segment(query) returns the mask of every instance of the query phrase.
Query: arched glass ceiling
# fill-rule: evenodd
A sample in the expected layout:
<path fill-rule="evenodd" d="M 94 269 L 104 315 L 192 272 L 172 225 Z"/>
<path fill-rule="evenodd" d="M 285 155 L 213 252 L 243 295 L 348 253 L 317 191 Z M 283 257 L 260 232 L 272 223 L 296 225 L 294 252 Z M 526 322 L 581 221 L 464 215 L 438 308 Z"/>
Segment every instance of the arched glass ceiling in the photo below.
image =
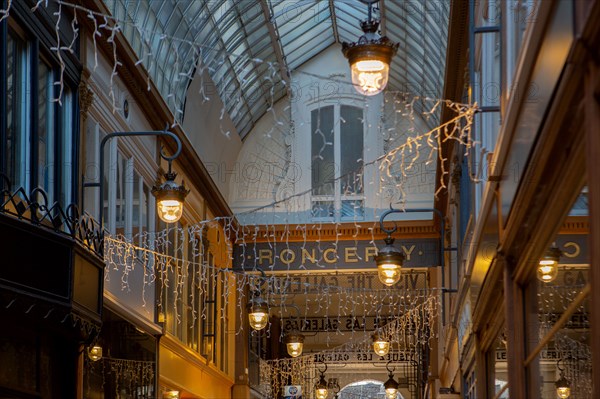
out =
<path fill-rule="evenodd" d="M 178 119 L 182 119 L 186 92 L 199 60 L 208 71 L 216 87 L 205 89 L 218 92 L 241 137 L 245 137 L 273 103 L 286 95 L 287 91 L 285 82 L 289 80 L 288 72 L 297 68 L 335 43 L 356 41 L 362 33 L 358 21 L 366 19 L 366 5 L 357 0 L 110 0 L 105 2 L 118 21 L 125 21 L 122 28 L 133 49 L 143 62 L 157 87 Z M 392 61 L 389 88 L 434 97 L 441 95 L 444 75 L 449 7 L 450 0 L 425 0 L 418 2 L 408 2 L 397 0 L 380 0 L 374 16 L 382 18 L 381 32 L 400 45 L 398 53 Z"/>

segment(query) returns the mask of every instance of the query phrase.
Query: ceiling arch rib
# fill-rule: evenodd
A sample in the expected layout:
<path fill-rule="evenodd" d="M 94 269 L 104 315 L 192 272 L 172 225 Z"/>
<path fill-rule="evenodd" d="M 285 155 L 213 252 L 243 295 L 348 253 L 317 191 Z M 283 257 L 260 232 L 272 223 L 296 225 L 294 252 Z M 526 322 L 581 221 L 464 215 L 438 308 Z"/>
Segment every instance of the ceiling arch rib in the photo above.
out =
<path fill-rule="evenodd" d="M 296 69 L 338 41 L 355 42 L 362 34 L 359 23 L 367 16 L 366 5 L 358 0 L 301 0 L 226 0 L 217 2 L 209 0 L 165 1 L 114 0 L 107 3 L 112 14 L 136 25 L 123 27 L 123 31 L 137 54 L 144 62 L 154 82 L 177 118 L 182 119 L 181 111 L 192 74 L 200 58 L 208 71 L 228 113 L 242 138 L 248 134 L 273 103 L 287 95 L 288 71 Z M 409 91 L 419 95 L 437 97 L 441 96 L 445 65 L 450 0 L 425 0 L 421 2 L 380 1 L 374 12 L 376 19 L 385 14 L 385 34 L 392 40 L 400 43 L 400 50 L 391 63 L 388 90 Z M 151 54 L 155 59 L 149 60 L 146 54 Z"/>

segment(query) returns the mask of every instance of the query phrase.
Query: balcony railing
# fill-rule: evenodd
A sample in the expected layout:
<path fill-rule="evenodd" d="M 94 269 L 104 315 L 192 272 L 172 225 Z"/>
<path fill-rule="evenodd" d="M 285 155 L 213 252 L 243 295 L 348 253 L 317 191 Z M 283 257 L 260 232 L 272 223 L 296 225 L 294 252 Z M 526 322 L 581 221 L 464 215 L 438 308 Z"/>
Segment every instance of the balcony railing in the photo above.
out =
<path fill-rule="evenodd" d="M 49 203 L 47 194 L 42 188 L 35 188 L 29 194 L 21 187 L 13 190 L 9 180 L 6 176 L 0 175 L 3 182 L 0 194 L 0 214 L 9 215 L 45 229 L 51 230 L 62 235 L 68 236 L 75 240 L 90 251 L 102 259 L 103 249 L 103 231 L 99 223 L 89 214 L 80 212 L 76 204 L 71 204 L 65 207 L 58 202 Z"/>

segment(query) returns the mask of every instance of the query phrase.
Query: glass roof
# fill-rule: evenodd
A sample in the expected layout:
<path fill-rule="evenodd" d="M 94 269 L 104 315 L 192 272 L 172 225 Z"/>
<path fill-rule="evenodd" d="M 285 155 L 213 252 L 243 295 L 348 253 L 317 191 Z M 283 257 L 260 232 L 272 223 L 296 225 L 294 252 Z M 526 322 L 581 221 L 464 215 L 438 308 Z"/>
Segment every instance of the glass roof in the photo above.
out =
<path fill-rule="evenodd" d="M 118 21 L 125 21 L 122 29 L 130 44 L 149 72 L 154 83 L 179 121 L 183 119 L 186 91 L 198 65 L 208 71 L 225 106 L 241 137 L 245 137 L 273 103 L 287 95 L 288 71 L 294 70 L 335 43 L 355 41 L 362 35 L 358 22 L 367 18 L 367 6 L 359 0 L 188 0 L 110 0 L 105 2 Z M 441 96 L 443 81 L 450 0 L 425 0 L 418 2 L 402 2 L 398 0 L 381 0 L 374 10 L 374 17 L 382 19 L 381 33 L 400 45 L 398 53 L 392 62 L 388 88 L 432 97 Z"/>

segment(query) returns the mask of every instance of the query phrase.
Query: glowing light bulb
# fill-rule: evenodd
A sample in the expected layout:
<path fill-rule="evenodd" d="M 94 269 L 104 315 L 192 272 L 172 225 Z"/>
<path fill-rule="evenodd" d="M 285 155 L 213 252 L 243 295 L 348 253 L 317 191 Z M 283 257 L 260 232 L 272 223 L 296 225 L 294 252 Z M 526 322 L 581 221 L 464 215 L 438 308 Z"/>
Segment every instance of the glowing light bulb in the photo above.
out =
<path fill-rule="evenodd" d="M 292 357 L 297 357 L 301 355 L 303 348 L 303 343 L 297 342 L 293 342 L 295 343 L 290 343 L 286 344 L 288 354 Z"/>
<path fill-rule="evenodd" d="M 102 357 L 102 347 L 98 345 L 94 345 L 96 346 L 89 347 L 88 350 L 88 356 L 93 362 L 100 360 Z"/>
<path fill-rule="evenodd" d="M 562 399 L 566 399 L 570 397 L 570 391 L 571 393 L 570 387 L 560 387 L 558 388 L 557 389 L 557 396 Z"/>
<path fill-rule="evenodd" d="M 389 388 L 385 390 L 386 394 L 386 399 L 396 399 L 397 395 L 397 389 L 391 388 Z"/>
<path fill-rule="evenodd" d="M 316 398 L 319 399 L 326 399 L 328 394 L 328 389 L 324 388 L 317 388 L 316 391 Z"/>
<path fill-rule="evenodd" d="M 390 342 L 380 337 L 376 334 L 374 335 L 373 336 L 373 348 L 375 353 L 380 356 L 384 356 L 388 354 L 389 352 L 390 346 Z"/>
<path fill-rule="evenodd" d="M 265 328 L 267 326 L 268 322 L 268 313 L 261 311 L 257 311 L 255 312 L 249 313 L 249 322 L 251 327 L 256 330 L 260 330 Z"/>
<path fill-rule="evenodd" d="M 389 76 L 389 66 L 381 61 L 377 60 L 361 60 L 351 65 L 352 81 L 357 91 L 362 94 L 368 96 L 377 95 L 383 91 L 387 84 Z"/>
<path fill-rule="evenodd" d="M 549 248 L 544 255 L 539 261 L 537 269 L 537 278 L 544 283 L 548 283 L 554 281 L 558 274 L 558 264 L 560 257 L 562 253 L 558 248 L 553 246 L 554 247 Z"/>
<path fill-rule="evenodd" d="M 157 202 L 157 209 L 158 215 L 160 219 L 167 223 L 172 223 L 176 222 L 181 218 L 183 211 L 183 203 L 177 200 L 171 199 L 165 199 Z"/>
<path fill-rule="evenodd" d="M 387 286 L 391 286 L 395 284 L 399 281 L 401 274 L 401 268 L 396 264 L 379 264 L 378 267 L 378 275 L 381 282 Z"/>

